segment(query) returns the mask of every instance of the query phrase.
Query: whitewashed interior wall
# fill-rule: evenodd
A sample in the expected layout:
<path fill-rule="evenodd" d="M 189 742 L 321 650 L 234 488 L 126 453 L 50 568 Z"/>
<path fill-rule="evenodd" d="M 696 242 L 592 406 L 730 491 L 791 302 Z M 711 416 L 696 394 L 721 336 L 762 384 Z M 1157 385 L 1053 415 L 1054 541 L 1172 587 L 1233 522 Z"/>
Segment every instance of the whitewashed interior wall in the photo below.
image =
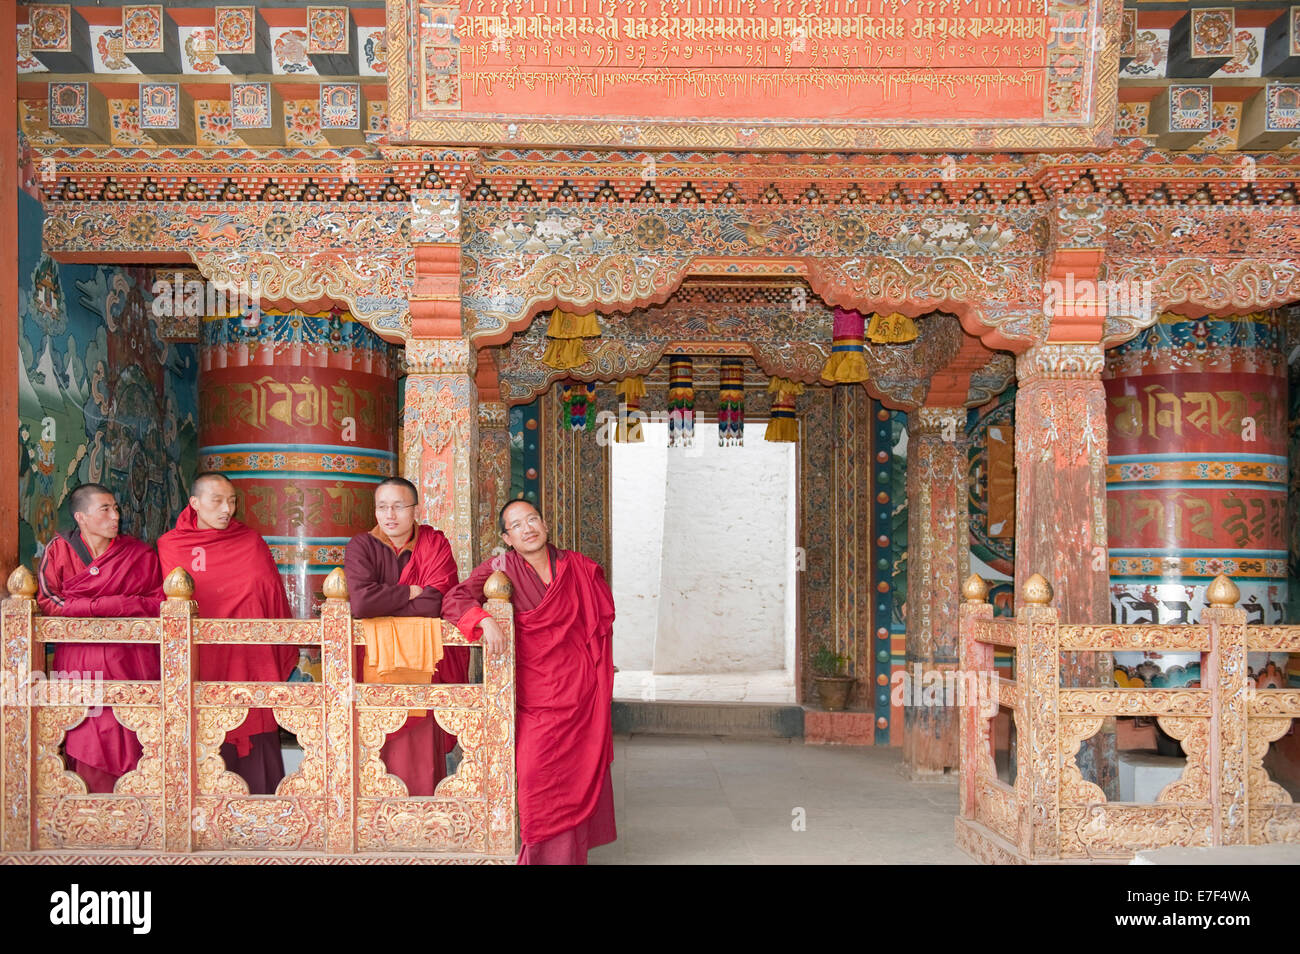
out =
<path fill-rule="evenodd" d="M 716 424 L 697 424 L 694 449 L 668 449 L 666 425 L 646 425 L 644 444 L 614 445 L 611 478 L 615 621 L 614 656 L 620 670 L 650 671 L 657 674 L 701 674 L 794 671 L 796 608 L 796 446 L 763 441 L 763 423 L 753 421 L 744 447 L 718 447 Z"/>

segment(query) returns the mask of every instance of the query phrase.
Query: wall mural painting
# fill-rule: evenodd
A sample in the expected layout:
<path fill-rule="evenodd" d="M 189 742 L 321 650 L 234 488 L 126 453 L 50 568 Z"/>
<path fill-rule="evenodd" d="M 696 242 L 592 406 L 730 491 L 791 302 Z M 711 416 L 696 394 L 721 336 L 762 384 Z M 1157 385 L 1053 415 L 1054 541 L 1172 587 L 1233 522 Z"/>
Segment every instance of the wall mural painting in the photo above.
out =
<path fill-rule="evenodd" d="M 153 307 L 152 272 L 146 269 L 57 264 L 42 252 L 41 233 L 44 216 L 39 201 L 19 194 L 19 321 L 20 559 L 30 566 L 58 530 L 73 526 L 65 501 L 73 486 L 94 480 L 114 489 L 122 510 L 122 531 L 151 541 L 166 530 L 186 501 L 185 488 L 196 462 L 197 364 L 195 344 L 162 340 Z"/>
<path fill-rule="evenodd" d="M 980 574 L 989 584 L 989 602 L 993 604 L 995 616 L 1013 616 L 1015 484 L 1014 467 L 1014 417 L 1016 388 L 1012 385 L 988 403 L 968 410 L 967 432 L 971 440 L 968 460 L 969 520 L 972 572 Z"/>
<path fill-rule="evenodd" d="M 539 435 L 540 398 L 528 404 L 509 408 L 510 461 L 510 478 L 509 499 L 523 499 L 537 504 L 539 499 L 539 482 L 540 470 Z"/>

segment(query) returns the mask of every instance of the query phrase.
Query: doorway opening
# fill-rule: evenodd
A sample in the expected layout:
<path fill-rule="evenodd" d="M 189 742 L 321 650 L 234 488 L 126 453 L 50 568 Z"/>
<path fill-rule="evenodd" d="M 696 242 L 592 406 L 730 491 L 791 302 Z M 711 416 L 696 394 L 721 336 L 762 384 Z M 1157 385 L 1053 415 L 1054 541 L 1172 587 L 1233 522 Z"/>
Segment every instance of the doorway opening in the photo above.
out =
<path fill-rule="evenodd" d="M 751 421 L 745 445 L 718 447 L 717 423 L 696 421 L 694 446 L 669 448 L 667 423 L 645 422 L 643 444 L 611 444 L 612 588 L 617 612 L 614 627 L 615 699 L 631 701 L 694 701 L 792 704 L 796 699 L 795 672 L 798 578 L 803 556 L 797 547 L 797 445 L 763 441 L 765 422 Z"/>

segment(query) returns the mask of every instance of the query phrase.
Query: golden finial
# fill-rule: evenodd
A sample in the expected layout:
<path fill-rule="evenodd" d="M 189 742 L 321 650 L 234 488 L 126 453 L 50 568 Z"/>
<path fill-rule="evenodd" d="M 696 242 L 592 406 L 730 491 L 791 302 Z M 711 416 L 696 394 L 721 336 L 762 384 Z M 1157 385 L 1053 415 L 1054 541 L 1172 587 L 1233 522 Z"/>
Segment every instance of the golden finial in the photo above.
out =
<path fill-rule="evenodd" d="M 498 570 L 490 575 L 484 584 L 484 594 L 487 599 L 510 601 L 514 589 L 507 575 L 502 571 Z"/>
<path fill-rule="evenodd" d="M 1210 605 L 1231 607 L 1236 605 L 1240 596 L 1239 588 L 1226 575 L 1220 574 L 1208 586 L 1206 592 L 1206 599 Z"/>
<path fill-rule="evenodd" d="M 37 582 L 32 572 L 25 566 L 20 564 L 9 576 L 7 582 L 8 593 L 13 597 L 25 599 L 33 599 L 37 591 Z"/>
<path fill-rule="evenodd" d="M 1040 574 L 1035 573 L 1026 580 L 1022 590 L 1022 596 L 1027 603 L 1035 605 L 1046 605 L 1050 603 L 1053 597 L 1053 590 L 1050 583 Z"/>
<path fill-rule="evenodd" d="M 971 574 L 962 586 L 961 591 L 964 601 L 972 603 L 985 603 L 988 593 L 988 584 L 977 574 Z"/>
<path fill-rule="evenodd" d="M 169 573 L 163 583 L 163 589 L 167 598 L 177 600 L 189 600 L 193 599 L 194 587 L 193 581 L 188 573 L 178 566 Z"/>
<path fill-rule="evenodd" d="M 328 600 L 342 601 L 348 599 L 349 595 L 345 573 L 342 567 L 336 567 L 327 576 L 323 586 L 323 593 Z"/>

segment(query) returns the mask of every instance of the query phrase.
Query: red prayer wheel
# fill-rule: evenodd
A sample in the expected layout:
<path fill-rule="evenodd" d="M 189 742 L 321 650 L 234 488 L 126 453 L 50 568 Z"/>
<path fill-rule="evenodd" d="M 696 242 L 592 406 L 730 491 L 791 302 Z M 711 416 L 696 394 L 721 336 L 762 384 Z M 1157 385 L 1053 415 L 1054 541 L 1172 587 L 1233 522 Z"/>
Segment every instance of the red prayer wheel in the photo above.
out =
<path fill-rule="evenodd" d="M 342 562 L 347 539 L 374 526 L 373 486 L 396 471 L 397 350 L 343 311 L 318 314 L 263 312 L 255 326 L 240 316 L 204 319 L 199 354 L 199 468 L 229 475 L 239 494 L 238 518 L 263 535 L 280 570 L 296 617 L 313 616 L 325 576 Z"/>
<path fill-rule="evenodd" d="M 1242 592 L 1240 603 L 1252 624 L 1281 623 L 1287 598 L 1288 381 L 1281 323 L 1275 312 L 1220 319 L 1169 315 L 1108 355 L 1106 377 L 1108 432 L 1107 495 L 1112 612 L 1117 623 L 1196 623 L 1205 604 L 1205 588 L 1220 573 L 1230 576 Z M 1173 688 L 1200 680 L 1199 654 L 1116 653 L 1117 678 L 1123 684 Z M 1285 684 L 1286 655 L 1250 654 L 1255 680 L 1274 673 L 1274 684 Z"/>

